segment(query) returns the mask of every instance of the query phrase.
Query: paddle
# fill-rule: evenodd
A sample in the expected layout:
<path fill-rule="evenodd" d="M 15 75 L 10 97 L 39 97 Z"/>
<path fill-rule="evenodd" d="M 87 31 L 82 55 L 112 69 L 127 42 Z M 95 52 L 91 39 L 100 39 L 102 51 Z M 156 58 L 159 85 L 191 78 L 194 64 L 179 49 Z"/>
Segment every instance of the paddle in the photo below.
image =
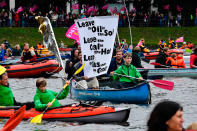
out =
<path fill-rule="evenodd" d="M 163 80 L 153 80 L 151 81 L 149 80 L 145 80 L 143 81 L 150 82 L 157 87 L 168 90 L 172 90 L 174 86 L 174 82 Z M 119 74 L 117 73 L 114 73 L 114 74 L 122 76 L 131 78 L 136 79 L 140 79 L 135 77 Z"/>
<path fill-rule="evenodd" d="M 30 122 L 30 123 L 34 123 L 39 124 L 42 122 L 42 118 L 44 114 L 47 110 L 49 107 L 46 107 L 42 114 L 35 116 Z M 70 79 L 69 81 L 73 79 L 73 77 L 82 71 L 85 65 L 85 62 L 74 74 Z M 53 103 L 56 99 L 61 93 L 68 85 L 67 82 L 61 90 L 52 101 L 51 103 L 53 104 Z"/>
<path fill-rule="evenodd" d="M 10 131 L 14 129 L 21 121 L 23 118 L 24 114 L 26 110 L 26 105 L 23 106 L 10 117 L 9 120 L 8 120 L 0 131 Z"/>
<path fill-rule="evenodd" d="M 0 110 L 11 109 L 18 109 L 22 106 L 0 106 Z"/>
<path fill-rule="evenodd" d="M 150 64 L 152 65 L 161 66 L 169 68 L 173 68 L 172 67 L 160 64 L 160 63 L 151 62 Z"/>

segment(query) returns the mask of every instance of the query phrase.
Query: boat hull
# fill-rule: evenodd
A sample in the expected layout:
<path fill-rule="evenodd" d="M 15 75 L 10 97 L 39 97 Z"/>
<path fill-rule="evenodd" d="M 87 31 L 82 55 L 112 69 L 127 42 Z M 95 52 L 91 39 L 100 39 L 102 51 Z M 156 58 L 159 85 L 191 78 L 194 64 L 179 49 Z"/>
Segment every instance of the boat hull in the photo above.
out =
<path fill-rule="evenodd" d="M 150 91 L 149 84 L 145 83 L 139 84 L 135 86 L 129 88 L 119 89 L 108 88 L 102 87 L 98 90 L 88 89 L 83 89 L 75 88 L 74 84 L 72 82 L 71 91 L 71 97 L 74 99 L 81 101 L 108 101 L 114 103 L 121 103 L 140 104 L 149 104 L 151 101 L 151 95 Z"/>
<path fill-rule="evenodd" d="M 138 68 L 139 71 L 149 70 L 148 75 L 153 75 L 151 76 L 158 75 L 168 76 L 179 77 L 197 77 L 197 68 L 160 68 L 148 69 Z"/>
<path fill-rule="evenodd" d="M 49 110 L 44 114 L 42 118 L 43 120 L 52 121 L 58 121 L 73 122 L 92 123 L 112 123 L 116 122 L 118 123 L 127 121 L 130 113 L 130 108 L 118 108 L 102 106 L 95 107 L 93 106 L 84 106 L 72 105 L 70 106 L 62 107 L 54 109 Z M 34 109 L 29 109 L 31 110 L 27 110 L 24 114 L 24 119 L 29 119 L 38 115 L 42 113 L 43 112 L 37 111 Z M 12 110 L 0 110 L 0 117 L 3 118 L 9 118 L 13 113 L 14 115 L 15 110 L 11 109 Z"/>
<path fill-rule="evenodd" d="M 156 56 L 160 53 L 158 52 L 151 52 L 149 53 L 144 53 L 145 58 L 151 60 L 157 59 L 156 58 Z M 179 54 L 183 54 L 184 52 L 182 50 L 176 49 L 170 49 L 170 54 L 175 53 L 178 55 Z"/>
<path fill-rule="evenodd" d="M 3 65 L 7 70 L 8 75 L 10 78 L 29 77 L 36 77 L 43 76 L 45 77 L 50 76 L 56 73 L 57 73 L 62 70 L 62 66 L 61 68 L 58 63 L 57 64 L 56 60 L 43 60 L 43 61 L 27 63 L 7 65 Z"/>

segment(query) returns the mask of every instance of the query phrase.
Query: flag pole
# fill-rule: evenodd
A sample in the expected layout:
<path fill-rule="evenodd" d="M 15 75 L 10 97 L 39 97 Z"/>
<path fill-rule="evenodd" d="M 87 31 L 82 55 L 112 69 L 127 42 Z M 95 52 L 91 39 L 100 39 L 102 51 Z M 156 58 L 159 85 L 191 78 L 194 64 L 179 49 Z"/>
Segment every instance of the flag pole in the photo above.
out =
<path fill-rule="evenodd" d="M 124 1 L 124 5 L 126 9 L 126 12 L 128 20 L 130 33 L 130 41 L 132 46 L 133 46 L 132 39 L 132 35 L 130 22 L 127 8 L 125 2 L 125 0 L 122 1 Z"/>

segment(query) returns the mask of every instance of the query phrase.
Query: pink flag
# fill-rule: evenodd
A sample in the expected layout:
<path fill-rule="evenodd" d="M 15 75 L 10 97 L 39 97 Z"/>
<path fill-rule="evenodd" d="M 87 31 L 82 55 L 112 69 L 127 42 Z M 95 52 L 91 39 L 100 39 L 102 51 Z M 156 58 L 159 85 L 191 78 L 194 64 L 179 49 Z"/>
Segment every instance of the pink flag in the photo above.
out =
<path fill-rule="evenodd" d="M 103 6 L 102 9 L 103 10 L 109 9 L 108 8 L 109 5 L 107 4 Z"/>
<path fill-rule="evenodd" d="M 34 12 L 37 8 L 38 10 L 38 7 L 35 3 L 35 5 L 29 9 L 29 12 Z"/>
<path fill-rule="evenodd" d="M 74 4 L 76 5 L 72 5 L 72 9 L 75 10 L 75 9 L 79 9 L 79 4 Z"/>
<path fill-rule="evenodd" d="M 0 7 L 3 7 L 7 5 L 6 1 L 5 0 L 1 2 L 0 3 Z"/>
<path fill-rule="evenodd" d="M 181 12 L 183 9 L 184 8 L 181 8 L 178 4 L 176 7 L 177 11 Z"/>
<path fill-rule="evenodd" d="M 118 11 L 117 10 L 116 6 L 113 10 L 111 6 L 110 11 L 111 11 L 113 15 L 114 14 Z"/>
<path fill-rule="evenodd" d="M 98 10 L 99 9 L 94 9 L 93 13 L 94 11 L 94 15 L 96 15 L 96 14 Z"/>
<path fill-rule="evenodd" d="M 19 13 L 23 11 L 23 9 L 21 5 L 17 10 L 16 14 L 17 13 Z"/>
<path fill-rule="evenodd" d="M 92 6 L 88 8 L 88 12 L 91 12 L 95 10 L 94 7 L 95 6 Z"/>
<path fill-rule="evenodd" d="M 119 10 L 122 11 L 126 11 L 126 7 L 124 6 Z"/>
<path fill-rule="evenodd" d="M 139 47 L 143 44 L 142 43 L 140 40 L 137 46 L 138 47 Z"/>
<path fill-rule="evenodd" d="M 180 42 L 184 42 L 184 37 L 180 37 L 176 39 L 175 42 L 179 43 Z"/>
<path fill-rule="evenodd" d="M 169 10 L 170 5 L 169 4 L 162 7 L 164 8 L 162 9 Z"/>
<path fill-rule="evenodd" d="M 68 30 L 65 35 L 66 37 L 72 39 L 76 40 L 79 45 L 80 45 L 79 38 L 79 36 L 77 28 L 75 24 L 73 24 Z"/>

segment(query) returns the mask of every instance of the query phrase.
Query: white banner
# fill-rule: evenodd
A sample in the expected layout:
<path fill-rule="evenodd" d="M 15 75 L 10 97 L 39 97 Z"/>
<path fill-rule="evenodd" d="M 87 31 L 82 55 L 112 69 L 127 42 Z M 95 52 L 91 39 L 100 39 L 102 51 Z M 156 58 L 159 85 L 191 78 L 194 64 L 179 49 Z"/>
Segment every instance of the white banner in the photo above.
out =
<path fill-rule="evenodd" d="M 118 16 L 103 16 L 99 17 L 93 17 L 85 19 L 79 19 L 75 21 L 79 34 L 80 43 L 82 52 L 82 57 L 83 63 L 85 62 L 86 64 L 84 68 L 84 75 L 90 77 L 98 76 L 99 75 L 106 74 L 111 60 L 113 49 L 115 38 L 117 32 L 118 22 Z"/>

